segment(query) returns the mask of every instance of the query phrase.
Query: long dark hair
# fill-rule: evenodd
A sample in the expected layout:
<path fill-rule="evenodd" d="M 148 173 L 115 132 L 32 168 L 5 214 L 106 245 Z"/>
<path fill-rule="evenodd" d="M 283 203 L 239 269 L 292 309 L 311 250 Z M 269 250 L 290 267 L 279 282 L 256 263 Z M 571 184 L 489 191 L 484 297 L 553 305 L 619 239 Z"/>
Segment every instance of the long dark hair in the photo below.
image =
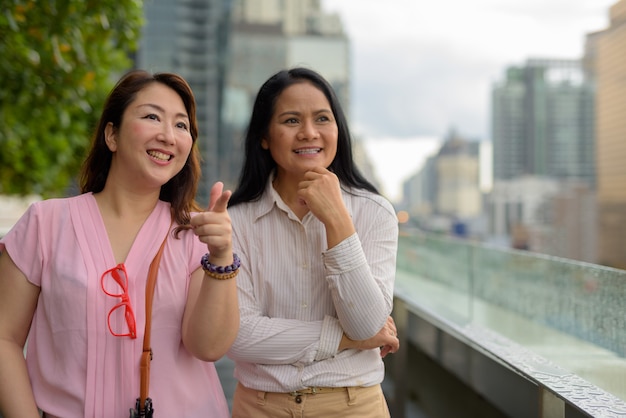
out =
<path fill-rule="evenodd" d="M 288 70 L 282 70 L 272 76 L 261 86 L 256 97 L 245 139 L 245 156 L 237 187 L 229 201 L 229 206 L 233 206 L 239 203 L 258 200 L 264 192 L 268 179 L 276 165 L 269 151 L 262 148 L 261 144 L 262 138 L 268 134 L 269 125 L 275 109 L 275 104 L 278 97 L 287 87 L 300 82 L 309 82 L 323 92 L 329 103 L 337 124 L 338 132 L 337 152 L 328 169 L 337 175 L 342 185 L 363 189 L 379 194 L 376 189 L 360 172 L 354 163 L 352 151 L 352 141 L 346 118 L 339 101 L 330 85 L 321 75 L 314 71 L 306 68 L 293 68 Z"/>
<path fill-rule="evenodd" d="M 199 179 L 201 174 L 200 165 L 200 156 L 196 141 L 198 136 L 195 99 L 192 90 L 186 81 L 178 75 L 170 73 L 161 73 L 151 74 L 142 70 L 132 70 L 124 75 L 117 83 L 108 96 L 96 129 L 93 135 L 90 149 L 87 157 L 83 164 L 80 181 L 81 193 L 91 192 L 97 193 L 103 190 L 109 173 L 112 159 L 112 154 L 105 142 L 105 128 L 110 121 L 117 129 L 121 124 L 123 115 L 126 109 L 135 98 L 138 93 L 152 83 L 161 83 L 175 91 L 182 98 L 189 120 L 189 127 L 193 143 L 191 151 L 186 162 L 181 171 L 161 187 L 159 199 L 171 203 L 172 216 L 179 225 L 188 225 L 190 221 L 190 212 L 200 210 L 195 200 Z"/>

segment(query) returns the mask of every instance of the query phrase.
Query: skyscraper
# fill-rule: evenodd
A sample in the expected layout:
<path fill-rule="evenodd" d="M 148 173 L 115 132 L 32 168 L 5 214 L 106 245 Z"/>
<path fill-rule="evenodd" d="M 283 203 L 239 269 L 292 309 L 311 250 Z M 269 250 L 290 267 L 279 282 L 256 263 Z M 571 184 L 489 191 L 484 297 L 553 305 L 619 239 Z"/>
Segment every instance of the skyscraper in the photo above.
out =
<path fill-rule="evenodd" d="M 587 57 L 595 79 L 596 89 L 597 187 L 598 211 L 599 218 L 598 259 L 600 263 L 620 268 L 626 268 L 626 53 L 626 0 L 621 0 L 613 5 L 609 10 L 610 26 L 605 30 L 589 35 L 587 41 Z"/>
<path fill-rule="evenodd" d="M 524 175 L 536 175 L 564 179 L 575 179 L 594 184 L 593 88 L 584 71 L 580 60 L 529 59 L 524 66 L 508 68 L 505 80 L 495 85 L 492 92 L 493 180 L 508 180 Z"/>
<path fill-rule="evenodd" d="M 144 4 L 146 22 L 136 60 L 136 66 L 151 71 L 173 71 L 185 77 L 193 89 L 198 104 L 199 144 L 203 159 L 202 170 L 203 175 L 198 192 L 199 202 L 207 202 L 211 185 L 218 180 L 223 181 L 227 188 L 235 188 L 243 156 L 242 142 L 255 95 L 263 82 L 278 70 L 294 66 L 305 66 L 320 72 L 333 87 L 349 116 L 349 81 L 350 73 L 349 42 L 338 15 L 325 13 L 321 8 L 321 0 L 147 0 Z M 363 163 L 359 167 L 374 181 L 369 164 Z M 355 157 L 363 156 L 359 141 L 355 141 Z"/>
<path fill-rule="evenodd" d="M 482 195 L 480 190 L 479 165 L 479 149 L 480 143 L 463 138 L 452 129 L 445 139 L 438 153 L 435 161 L 437 173 L 437 192 L 435 204 L 436 213 L 446 215 L 454 219 L 468 220 L 478 217 L 482 212 Z"/>
<path fill-rule="evenodd" d="M 198 201 L 208 203 L 210 188 L 214 182 L 221 179 L 220 163 L 224 154 L 231 151 L 227 147 L 229 140 L 225 140 L 221 130 L 221 116 L 223 84 L 228 41 L 230 0 L 149 0 L 144 3 L 145 24 L 138 53 L 136 59 L 136 66 L 152 72 L 174 72 L 180 74 L 189 82 L 197 101 L 197 113 L 199 128 L 199 146 L 202 156 L 202 177 L 198 190 Z"/>

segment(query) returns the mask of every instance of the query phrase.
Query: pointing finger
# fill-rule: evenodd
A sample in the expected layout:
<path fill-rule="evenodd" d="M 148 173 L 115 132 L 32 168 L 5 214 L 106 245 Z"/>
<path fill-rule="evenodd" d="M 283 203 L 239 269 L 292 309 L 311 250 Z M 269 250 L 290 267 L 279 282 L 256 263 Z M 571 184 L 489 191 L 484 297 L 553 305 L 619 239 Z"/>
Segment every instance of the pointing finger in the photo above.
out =
<path fill-rule="evenodd" d="M 221 197 L 223 189 L 223 183 L 221 182 L 216 182 L 212 187 L 210 193 L 210 200 L 208 208 L 209 211 L 213 210 L 214 207 L 219 198 Z"/>
<path fill-rule="evenodd" d="M 232 193 L 230 192 L 232 191 L 228 190 L 222 193 L 217 200 L 213 206 L 211 210 L 211 211 L 216 212 L 225 212 L 227 209 L 228 202 Z"/>

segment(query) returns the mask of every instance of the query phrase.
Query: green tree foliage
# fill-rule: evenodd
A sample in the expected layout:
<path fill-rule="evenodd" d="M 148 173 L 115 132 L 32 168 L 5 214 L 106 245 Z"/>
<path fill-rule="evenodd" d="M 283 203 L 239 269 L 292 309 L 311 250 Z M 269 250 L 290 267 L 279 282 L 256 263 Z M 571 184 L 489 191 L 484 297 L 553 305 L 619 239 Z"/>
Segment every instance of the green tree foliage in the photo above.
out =
<path fill-rule="evenodd" d="M 131 55 L 136 49 L 143 20 L 142 2 L 138 0 L 1 0 L 0 13 L 0 194 L 39 194 L 45 197 L 60 196 L 76 176 L 84 157 L 103 102 L 114 81 L 125 71 L 132 67 Z"/>

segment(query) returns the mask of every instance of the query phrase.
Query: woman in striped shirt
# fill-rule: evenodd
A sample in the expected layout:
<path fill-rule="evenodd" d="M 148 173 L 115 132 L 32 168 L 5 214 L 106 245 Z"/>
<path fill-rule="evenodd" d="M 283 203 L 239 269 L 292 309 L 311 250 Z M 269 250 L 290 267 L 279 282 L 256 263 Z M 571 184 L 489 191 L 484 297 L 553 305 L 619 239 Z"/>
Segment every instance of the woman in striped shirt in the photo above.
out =
<path fill-rule="evenodd" d="M 395 325 L 391 318 L 398 232 L 397 218 L 392 206 L 360 173 L 353 161 L 349 129 L 339 102 L 328 82 L 316 72 L 302 67 L 278 72 L 265 82 L 258 92 L 245 141 L 245 159 L 238 186 L 230 199 L 229 210 L 233 227 L 233 247 L 242 260 L 238 284 L 241 323 L 238 336 L 228 355 L 235 361 L 235 376 L 238 380 L 233 403 L 233 417 L 318 417 L 388 417 L 389 413 L 380 385 L 384 376 L 382 357 L 399 349 Z"/>

